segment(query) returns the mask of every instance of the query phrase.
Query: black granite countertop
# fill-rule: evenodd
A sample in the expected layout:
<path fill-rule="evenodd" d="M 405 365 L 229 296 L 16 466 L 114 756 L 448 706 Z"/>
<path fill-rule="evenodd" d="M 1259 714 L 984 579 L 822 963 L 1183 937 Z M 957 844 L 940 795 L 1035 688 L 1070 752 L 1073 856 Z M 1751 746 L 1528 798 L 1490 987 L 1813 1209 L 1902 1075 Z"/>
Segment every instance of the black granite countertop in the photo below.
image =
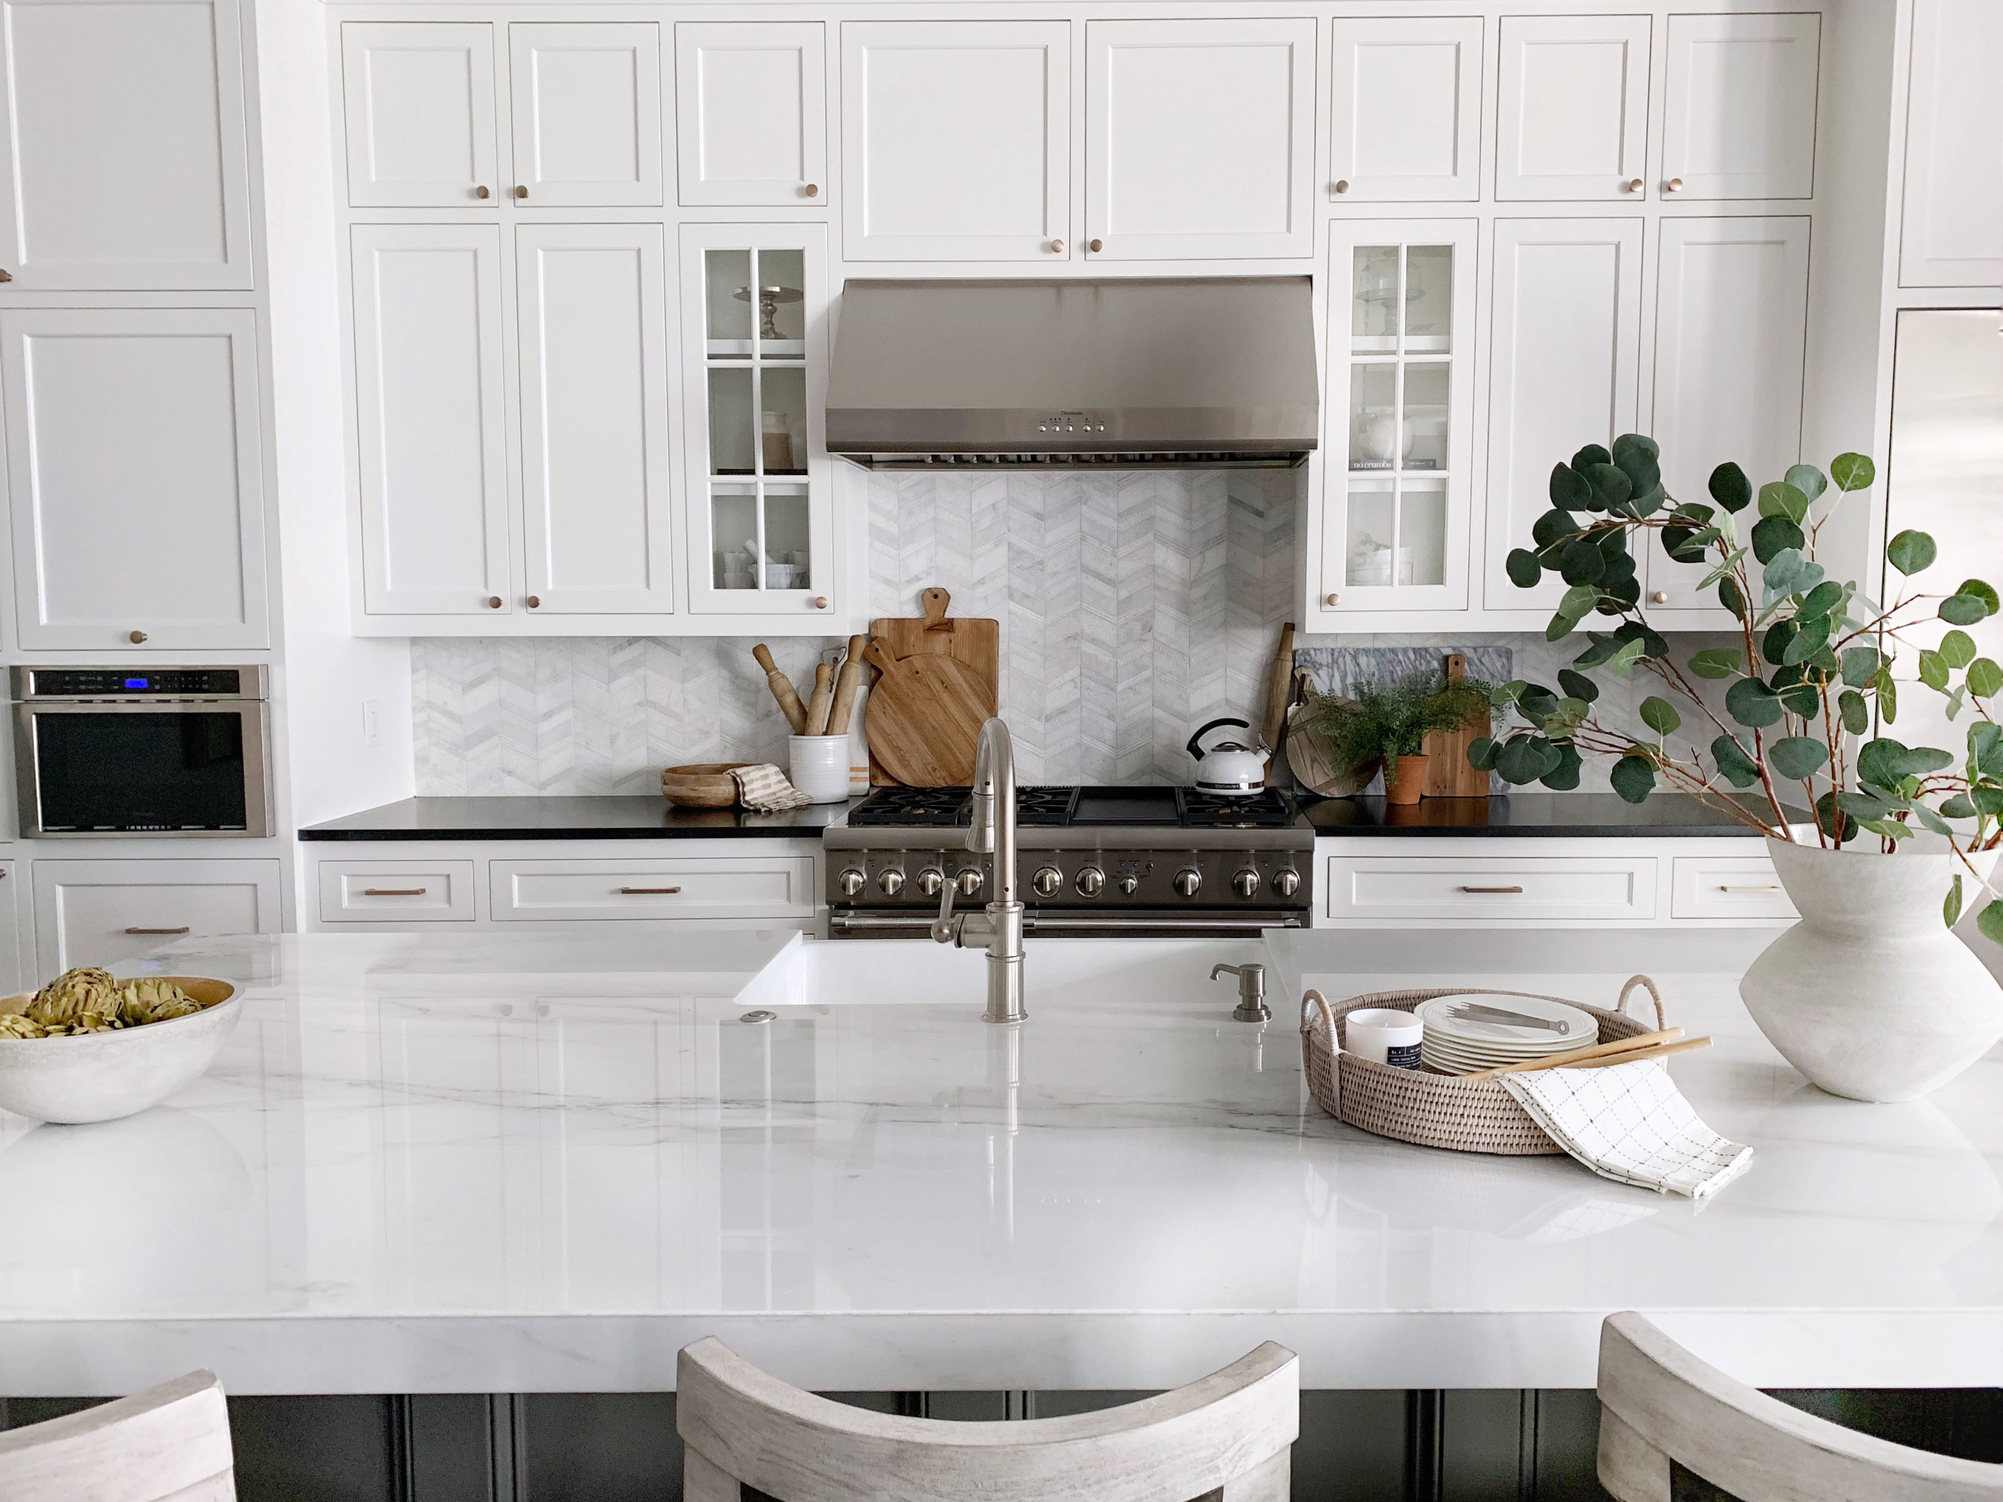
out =
<path fill-rule="evenodd" d="M 817 838 L 821 829 L 844 820 L 849 804 L 824 804 L 776 813 L 756 813 L 741 809 L 707 810 L 678 808 L 658 796 L 492 797 L 419 797 L 406 799 L 304 828 L 298 838 L 310 841 L 527 840 L 703 838 Z"/>
<path fill-rule="evenodd" d="M 1541 792 L 1479 798 L 1427 798 L 1414 805 L 1390 805 L 1381 797 L 1304 800 L 1301 809 L 1320 836 L 1652 838 L 1757 836 L 1759 832 L 1683 795 L 1658 795 L 1633 805 L 1613 794 L 1559 793 Z"/>

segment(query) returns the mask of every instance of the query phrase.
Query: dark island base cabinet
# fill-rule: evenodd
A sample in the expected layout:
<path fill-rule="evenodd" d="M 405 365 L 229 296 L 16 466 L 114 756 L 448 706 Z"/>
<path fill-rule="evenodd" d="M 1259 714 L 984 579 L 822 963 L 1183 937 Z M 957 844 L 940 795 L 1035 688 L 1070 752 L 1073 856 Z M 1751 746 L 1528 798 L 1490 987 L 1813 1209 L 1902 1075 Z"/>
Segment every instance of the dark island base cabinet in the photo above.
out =
<path fill-rule="evenodd" d="M 228 1401 L 241 1502 L 677 1502 L 681 1495 L 681 1453 L 672 1394 L 482 1395 L 234 1397 Z M 1604 1502 L 1595 1474 L 1599 1406 L 1593 1392 L 1573 1390 L 1304 1391 L 1300 1437 L 1293 1454 L 1293 1502 Z M 1783 1391 L 1775 1394 L 1798 1408 L 1903 1444 L 1992 1463 L 2003 1462 L 2003 1390 Z M 1087 1412 L 1147 1396 L 1137 1392 L 831 1393 L 860 1407 L 947 1420 L 996 1420 Z M 28 1424 L 87 1407 L 100 1399 L 19 1398 L 0 1401 L 0 1429 Z M 1677 1493 L 1691 1502 L 1714 1498 L 1698 1484 Z"/>

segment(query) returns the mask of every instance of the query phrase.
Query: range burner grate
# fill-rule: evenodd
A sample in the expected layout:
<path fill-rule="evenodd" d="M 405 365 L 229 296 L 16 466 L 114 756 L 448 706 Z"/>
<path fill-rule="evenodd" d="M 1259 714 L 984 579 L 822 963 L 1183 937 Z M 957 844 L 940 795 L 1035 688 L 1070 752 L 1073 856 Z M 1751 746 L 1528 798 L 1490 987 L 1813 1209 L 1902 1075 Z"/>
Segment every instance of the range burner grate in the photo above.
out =
<path fill-rule="evenodd" d="M 1277 789 L 1267 788 L 1257 794 L 1235 796 L 1207 793 L 1193 789 L 1177 788 L 1177 814 L 1180 827 L 1199 829 L 1256 828 L 1287 828 L 1294 822 L 1295 810 L 1285 794 Z"/>
<path fill-rule="evenodd" d="M 1232 797 L 1176 787 L 1082 789 L 1074 786 L 1032 786 L 1017 788 L 1018 821 L 1022 827 L 1068 827 L 1074 824 L 1201 829 L 1285 829 L 1295 822 L 1295 809 L 1284 793 L 1272 788 L 1250 796 Z M 928 828 L 966 826 L 970 819 L 970 793 L 966 788 L 878 788 L 848 813 L 849 827 Z"/>

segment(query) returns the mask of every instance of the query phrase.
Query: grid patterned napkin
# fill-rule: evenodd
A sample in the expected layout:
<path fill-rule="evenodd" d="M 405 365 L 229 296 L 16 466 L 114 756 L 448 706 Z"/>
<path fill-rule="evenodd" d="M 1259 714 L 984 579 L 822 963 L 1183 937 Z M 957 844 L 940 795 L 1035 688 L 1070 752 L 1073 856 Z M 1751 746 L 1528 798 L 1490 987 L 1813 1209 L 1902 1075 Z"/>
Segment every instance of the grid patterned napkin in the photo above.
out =
<path fill-rule="evenodd" d="M 1499 1081 L 1550 1136 L 1572 1156 L 1601 1175 L 1620 1182 L 1704 1199 L 1748 1167 L 1753 1149 L 1723 1139 L 1702 1122 L 1671 1080 L 1665 1061 L 1654 1060 L 1590 1069 L 1558 1068 L 1499 1076 Z"/>
<path fill-rule="evenodd" d="M 767 763 L 746 765 L 732 770 L 731 775 L 738 787 L 740 800 L 746 808 L 756 811 L 779 811 L 806 806 L 812 800 L 794 786 L 777 765 Z"/>

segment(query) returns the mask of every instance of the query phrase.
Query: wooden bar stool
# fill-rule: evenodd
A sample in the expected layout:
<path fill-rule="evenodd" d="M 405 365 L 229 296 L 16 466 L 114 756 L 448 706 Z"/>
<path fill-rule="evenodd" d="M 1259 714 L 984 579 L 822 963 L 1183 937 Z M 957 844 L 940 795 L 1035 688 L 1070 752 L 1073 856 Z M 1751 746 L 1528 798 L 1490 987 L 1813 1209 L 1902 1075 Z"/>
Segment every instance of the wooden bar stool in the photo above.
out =
<path fill-rule="evenodd" d="M 7 1502 L 234 1502 L 233 1459 L 224 1394 L 213 1372 L 198 1371 L 133 1395 L 56 1419 L 0 1433 L 0 1497 Z"/>
<path fill-rule="evenodd" d="M 677 1428 L 685 1443 L 684 1502 L 738 1502 L 755 1492 L 788 1502 L 961 1502 L 976 1496 L 985 1502 L 1284 1502 L 1290 1495 L 1290 1450 L 1299 1428 L 1299 1360 L 1270 1341 L 1226 1368 L 1180 1389 L 1118 1408 L 1058 1418 L 1009 1422 L 950 1422 L 877 1414 L 816 1396 L 768 1376 L 713 1338 L 684 1347 L 678 1359 Z"/>
<path fill-rule="evenodd" d="M 1697 1359 L 1637 1312 L 1611 1315 L 1603 1324 L 1598 1369 L 1601 1421 L 1598 1456 L 1598 1479 L 1619 1502 L 1852 1502 L 2003 1502 L 2003 1466 L 1931 1454 L 1854 1431 L 1791 1407 Z"/>

